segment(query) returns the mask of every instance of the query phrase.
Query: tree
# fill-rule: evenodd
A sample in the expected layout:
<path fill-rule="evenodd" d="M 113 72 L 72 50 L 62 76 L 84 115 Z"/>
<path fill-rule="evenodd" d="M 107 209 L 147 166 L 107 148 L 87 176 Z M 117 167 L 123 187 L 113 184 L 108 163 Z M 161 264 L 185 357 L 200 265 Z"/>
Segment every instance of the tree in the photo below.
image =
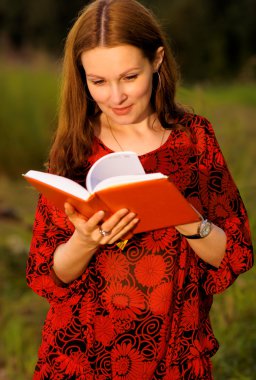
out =
<path fill-rule="evenodd" d="M 234 78 L 254 55 L 256 57 L 256 46 L 255 42 L 256 28 L 255 18 L 256 10 L 256 0 L 168 0 L 141 0 L 141 2 L 150 7 L 159 17 L 165 28 L 181 68 L 183 75 L 187 81 L 210 80 Z M 0 35 L 5 36 L 13 48 L 20 52 L 26 46 L 45 50 L 58 55 L 62 53 L 64 41 L 68 31 L 77 15 L 79 10 L 89 2 L 84 0 L 45 0 L 38 2 L 31 0 L 12 0 L 11 6 L 9 0 L 0 0 Z"/>

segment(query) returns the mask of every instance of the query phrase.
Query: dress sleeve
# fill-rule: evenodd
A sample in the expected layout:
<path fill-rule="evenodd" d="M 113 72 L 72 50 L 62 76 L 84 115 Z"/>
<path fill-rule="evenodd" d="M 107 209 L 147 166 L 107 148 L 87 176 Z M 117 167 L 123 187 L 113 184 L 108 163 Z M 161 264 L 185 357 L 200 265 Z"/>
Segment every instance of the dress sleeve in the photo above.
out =
<path fill-rule="evenodd" d="M 59 210 L 50 204 L 44 196 L 40 195 L 37 207 L 33 229 L 33 233 L 27 265 L 27 269 L 26 273 L 28 286 L 39 295 L 44 297 L 51 303 L 61 302 L 71 298 L 74 293 L 78 295 L 83 291 L 86 278 L 87 272 L 69 284 L 62 283 L 56 276 L 52 268 L 53 264 L 53 255 L 58 245 L 65 243 L 70 238 L 74 231 L 74 227 L 69 221 L 65 213 Z"/>
<path fill-rule="evenodd" d="M 230 286 L 240 274 L 250 269 L 253 264 L 253 251 L 248 218 L 246 210 L 238 190 L 229 171 L 211 125 L 207 120 L 203 119 L 203 126 L 204 134 L 202 146 L 203 146 L 200 162 L 200 178 L 199 182 L 204 215 L 215 224 L 224 230 L 227 236 L 227 242 L 226 251 L 219 268 L 213 267 L 200 259 L 199 266 L 201 271 L 203 286 L 207 294 L 215 294 L 220 293 Z"/>

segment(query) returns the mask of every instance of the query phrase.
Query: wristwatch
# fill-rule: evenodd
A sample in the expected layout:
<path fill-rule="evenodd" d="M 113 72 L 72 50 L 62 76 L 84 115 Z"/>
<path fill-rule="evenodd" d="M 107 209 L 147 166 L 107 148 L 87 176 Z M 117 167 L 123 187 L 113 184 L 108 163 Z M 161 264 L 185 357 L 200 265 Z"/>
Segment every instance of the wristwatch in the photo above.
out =
<path fill-rule="evenodd" d="M 203 219 L 198 227 L 198 230 L 196 234 L 191 235 L 187 235 L 181 234 L 183 236 L 188 239 L 199 239 L 207 237 L 210 233 L 212 228 L 212 222 L 206 219 Z"/>

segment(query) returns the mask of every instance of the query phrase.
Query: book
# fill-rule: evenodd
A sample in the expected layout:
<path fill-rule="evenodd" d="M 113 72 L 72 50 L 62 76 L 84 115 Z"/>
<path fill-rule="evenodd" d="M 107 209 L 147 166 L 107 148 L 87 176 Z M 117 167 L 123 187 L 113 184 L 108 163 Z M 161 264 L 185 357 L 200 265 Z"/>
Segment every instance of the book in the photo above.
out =
<path fill-rule="evenodd" d="M 146 174 L 136 153 L 132 152 L 115 152 L 104 156 L 94 163 L 87 174 L 86 181 L 86 188 L 68 178 L 45 172 L 30 170 L 22 176 L 49 200 L 57 208 L 64 210 L 64 203 L 69 202 L 80 213 L 86 218 L 90 218 L 94 213 L 100 210 L 105 210 L 105 220 L 115 212 L 122 208 L 126 208 L 136 213 L 139 219 L 138 223 L 132 232 L 137 233 L 178 225 L 199 221 L 201 218 L 199 214 L 185 198 L 169 178 L 161 173 L 154 173 Z"/>

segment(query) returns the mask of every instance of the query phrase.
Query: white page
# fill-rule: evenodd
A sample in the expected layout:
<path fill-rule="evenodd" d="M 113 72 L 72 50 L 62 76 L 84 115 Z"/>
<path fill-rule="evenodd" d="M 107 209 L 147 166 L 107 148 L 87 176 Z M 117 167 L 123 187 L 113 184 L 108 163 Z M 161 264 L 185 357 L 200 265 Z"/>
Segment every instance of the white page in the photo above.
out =
<path fill-rule="evenodd" d="M 137 175 L 132 175 L 120 176 L 108 178 L 102 181 L 95 186 L 94 191 L 94 192 L 107 188 L 113 187 L 118 185 L 131 183 L 140 182 L 157 179 L 166 178 L 168 177 L 166 176 L 161 173 L 149 173 L 151 174 Z"/>
<path fill-rule="evenodd" d="M 125 151 L 127 152 L 117 152 L 108 154 L 96 161 L 89 171 L 86 180 L 86 187 L 89 192 L 93 193 L 96 185 L 102 181 L 108 178 L 117 176 L 132 175 L 140 175 L 145 174 L 144 169 L 139 159 L 137 154 L 133 152 Z"/>
<path fill-rule="evenodd" d="M 39 181 L 66 192 L 75 196 L 82 199 L 87 199 L 90 195 L 88 191 L 80 185 L 72 180 L 65 177 L 60 176 L 44 172 L 37 171 L 33 170 L 29 170 L 24 176 L 29 178 L 33 178 Z"/>

